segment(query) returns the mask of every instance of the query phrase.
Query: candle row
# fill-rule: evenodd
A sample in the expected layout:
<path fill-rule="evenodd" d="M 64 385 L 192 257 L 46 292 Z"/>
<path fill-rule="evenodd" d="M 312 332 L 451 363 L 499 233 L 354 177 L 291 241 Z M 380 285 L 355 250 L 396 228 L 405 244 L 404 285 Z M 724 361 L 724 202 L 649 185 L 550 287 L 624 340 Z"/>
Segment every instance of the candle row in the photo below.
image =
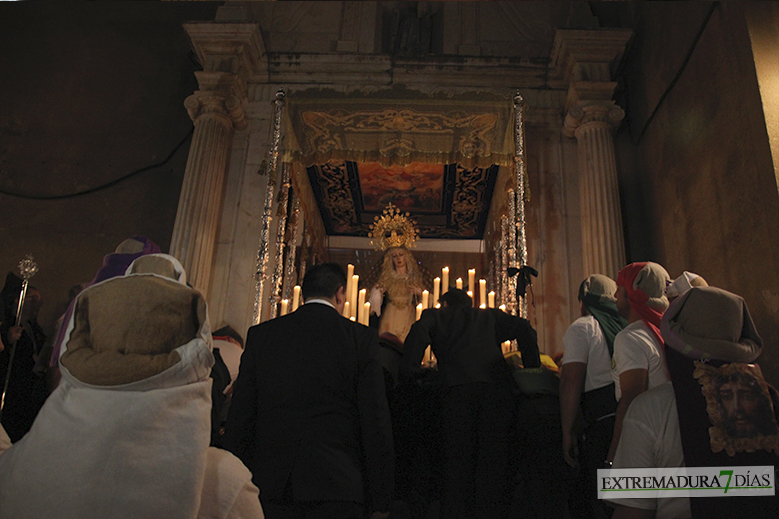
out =
<path fill-rule="evenodd" d="M 299 306 L 300 300 L 300 294 L 301 288 L 298 284 L 293 289 L 293 297 L 291 306 L 290 310 L 290 301 L 287 299 L 283 299 L 281 302 L 281 308 L 280 315 L 282 316 L 287 314 L 287 313 L 296 311 Z"/>
<path fill-rule="evenodd" d="M 367 294 L 366 288 L 358 290 L 359 284 L 359 276 L 354 274 L 354 265 L 348 264 L 347 286 L 345 292 L 347 299 L 344 310 L 343 315 L 351 319 L 367 325 L 369 321 L 370 309 L 370 303 L 366 302 Z M 431 300 L 429 291 L 423 290 L 421 303 L 417 307 L 417 320 L 421 313 L 421 309 L 437 307 L 439 298 L 441 294 L 441 285 L 443 280 L 443 287 L 448 291 L 448 282 L 449 268 L 445 266 L 442 270 L 442 277 L 434 278 L 433 296 Z M 293 296 L 290 310 L 290 300 L 285 299 L 281 301 L 281 308 L 280 315 L 285 315 L 290 312 L 294 312 L 299 306 L 301 287 L 297 284 L 293 289 Z M 486 307 L 495 308 L 495 291 L 486 292 L 486 279 L 480 279 L 479 284 L 481 309 Z M 475 280 L 475 269 L 469 269 L 469 287 L 473 287 Z M 455 287 L 462 289 L 462 278 L 457 278 Z M 468 294 L 473 300 L 473 292 L 468 290 Z M 500 308 L 506 310 L 503 304 Z M 488 300 L 485 306 L 484 300 Z M 359 308 L 361 310 L 357 316 Z"/>
<path fill-rule="evenodd" d="M 437 306 L 439 297 L 449 289 L 449 267 L 443 267 L 441 277 L 434 278 L 433 295 L 433 302 L 432 306 Z M 495 308 L 495 291 L 486 292 L 486 279 L 479 279 L 479 308 Z M 476 301 L 473 290 L 475 286 L 475 269 L 469 269 L 468 272 L 469 289 L 468 294 L 472 299 L 476 307 Z M 463 279 L 458 277 L 455 281 L 455 288 L 463 290 Z"/>
<path fill-rule="evenodd" d="M 346 301 L 344 307 L 343 316 L 351 319 L 365 325 L 369 325 L 370 311 L 370 303 L 366 301 L 367 297 L 367 289 L 359 289 L 359 275 L 354 275 L 354 264 L 347 264 L 347 285 L 345 288 Z"/>
<path fill-rule="evenodd" d="M 365 303 L 366 293 L 366 289 L 359 290 L 359 275 L 354 275 L 354 265 L 348 263 L 347 268 L 347 283 L 345 290 L 346 303 L 344 308 L 343 315 L 345 317 L 362 322 L 361 314 L 362 310 L 358 313 L 358 309 L 362 309 L 362 305 Z"/>
<path fill-rule="evenodd" d="M 360 306 L 361 310 L 358 315 L 352 315 L 352 307 L 349 301 L 346 301 L 344 306 L 343 317 L 349 316 L 352 321 L 356 321 L 367 326 L 369 324 L 370 308 L 370 302 L 365 302 Z"/>
<path fill-rule="evenodd" d="M 354 274 L 354 264 L 347 264 L 347 285 L 345 289 L 345 294 L 349 310 L 344 310 L 344 316 L 360 321 L 357 309 L 362 309 L 367 297 L 366 289 L 359 289 L 359 275 Z M 429 291 L 425 290 L 422 293 L 422 299 L 421 303 L 423 308 L 438 307 L 439 297 L 449 289 L 449 266 L 442 268 L 442 276 L 434 278 L 433 294 L 431 300 Z M 486 279 L 479 279 L 479 307 L 484 308 L 495 308 L 495 291 L 486 292 Z M 476 269 L 468 269 L 469 293 L 476 307 L 476 300 L 472 291 L 475 286 Z M 463 278 L 457 278 L 455 284 L 456 288 L 463 289 Z"/>
<path fill-rule="evenodd" d="M 429 308 L 424 305 L 427 301 L 427 291 L 423 291 L 422 303 L 419 303 L 416 307 L 416 320 L 419 320 L 424 309 Z M 490 291 L 489 296 L 489 308 L 495 308 L 495 293 Z M 499 307 L 499 309 L 505 312 L 506 310 L 506 305 L 502 304 Z M 479 308 L 486 308 L 486 304 L 481 304 Z M 367 302 L 366 305 L 370 305 Z M 469 295 L 471 294 L 469 290 Z"/>

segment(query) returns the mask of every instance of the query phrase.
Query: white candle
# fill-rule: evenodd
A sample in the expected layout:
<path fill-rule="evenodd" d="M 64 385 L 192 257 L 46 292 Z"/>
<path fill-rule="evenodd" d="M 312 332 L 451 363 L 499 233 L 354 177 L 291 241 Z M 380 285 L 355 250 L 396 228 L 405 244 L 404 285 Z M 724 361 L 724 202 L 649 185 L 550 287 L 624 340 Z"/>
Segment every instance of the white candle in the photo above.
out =
<path fill-rule="evenodd" d="M 423 307 L 423 308 L 427 309 L 429 306 L 429 293 L 427 290 L 423 290 L 421 303 Z"/>
<path fill-rule="evenodd" d="M 352 275 L 352 281 L 350 301 L 350 317 L 356 317 L 358 308 L 357 309 L 357 305 L 359 280 L 359 275 Z"/>
<path fill-rule="evenodd" d="M 293 287 L 292 311 L 292 312 L 296 311 L 299 306 L 300 298 L 300 294 L 301 288 L 299 285 Z"/>
<path fill-rule="evenodd" d="M 442 269 L 442 278 L 441 295 L 442 295 L 448 291 L 449 285 L 449 267 L 447 266 Z"/>
<path fill-rule="evenodd" d="M 462 290 L 463 286 L 463 282 L 462 278 L 457 278 L 456 281 L 456 288 Z"/>
<path fill-rule="evenodd" d="M 486 305 L 483 303 L 478 307 L 481 309 L 486 309 Z"/>
<path fill-rule="evenodd" d="M 416 319 L 419 320 L 421 316 L 423 309 L 423 307 L 421 303 L 417 305 L 416 310 Z"/>
<path fill-rule="evenodd" d="M 472 305 L 474 300 L 473 296 L 473 292 L 469 290 L 465 293 L 472 299 Z"/>
<path fill-rule="evenodd" d="M 476 273 L 475 269 L 469 269 L 468 272 L 468 288 L 475 293 L 476 290 L 475 285 L 475 273 Z"/>
<path fill-rule="evenodd" d="M 365 302 L 363 306 L 364 310 L 363 311 L 363 324 L 367 326 L 368 324 L 369 326 L 370 318 L 370 302 Z"/>
<path fill-rule="evenodd" d="M 435 306 L 438 302 L 438 301 L 440 294 L 440 288 L 441 278 L 437 277 L 435 278 L 434 279 L 433 294 L 432 305 Z"/>
<path fill-rule="evenodd" d="M 347 274 L 345 291 L 344 295 L 347 301 L 350 301 L 352 289 L 352 283 L 353 279 L 352 278 L 354 274 L 354 265 L 348 263 L 347 268 Z M 344 316 L 349 317 L 348 313 Z"/>
<path fill-rule="evenodd" d="M 350 305 L 349 301 L 346 301 L 344 304 L 343 316 L 349 318 L 350 316 Z"/>
<path fill-rule="evenodd" d="M 502 352 L 505 354 L 510 352 L 511 350 L 511 343 L 510 341 L 506 341 L 502 343 Z"/>
<path fill-rule="evenodd" d="M 495 293 L 494 291 L 490 291 L 488 295 L 488 307 L 491 308 L 495 308 Z"/>
<path fill-rule="evenodd" d="M 486 306 L 487 299 L 486 294 L 486 280 L 484 279 L 480 279 L 479 281 L 480 295 L 479 303 L 484 305 Z"/>
<path fill-rule="evenodd" d="M 366 300 L 366 293 L 367 293 L 366 289 L 361 289 L 359 292 L 358 303 L 357 310 L 362 313 Z"/>
<path fill-rule="evenodd" d="M 504 312 L 506 312 L 506 306 L 505 304 L 501 304 L 499 307 L 500 310 Z"/>
<path fill-rule="evenodd" d="M 283 316 L 287 314 L 288 312 L 288 303 L 289 303 L 287 299 L 283 299 L 281 302 L 281 310 L 280 315 Z"/>

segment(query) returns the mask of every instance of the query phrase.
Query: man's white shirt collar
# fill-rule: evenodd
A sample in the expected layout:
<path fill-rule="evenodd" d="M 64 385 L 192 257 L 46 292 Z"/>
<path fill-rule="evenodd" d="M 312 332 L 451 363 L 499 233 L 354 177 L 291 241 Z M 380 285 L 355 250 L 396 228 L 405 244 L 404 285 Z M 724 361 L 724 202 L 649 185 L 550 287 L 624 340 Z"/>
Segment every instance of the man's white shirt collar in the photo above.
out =
<path fill-rule="evenodd" d="M 329 301 L 324 299 L 318 298 L 314 298 L 316 299 L 311 299 L 304 302 L 304 304 L 318 303 L 327 305 L 337 310 L 333 304 Z"/>

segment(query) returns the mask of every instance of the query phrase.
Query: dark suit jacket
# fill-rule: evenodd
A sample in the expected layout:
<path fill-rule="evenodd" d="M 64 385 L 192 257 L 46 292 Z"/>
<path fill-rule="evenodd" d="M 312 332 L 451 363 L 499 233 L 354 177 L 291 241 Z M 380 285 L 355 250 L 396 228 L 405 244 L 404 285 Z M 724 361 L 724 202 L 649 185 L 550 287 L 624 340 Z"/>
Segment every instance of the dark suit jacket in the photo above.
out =
<path fill-rule="evenodd" d="M 224 440 L 226 448 L 238 456 L 253 473 L 253 481 L 259 487 L 261 499 L 280 500 L 286 489 L 295 501 L 349 501 L 363 503 L 375 510 L 388 511 L 394 484 L 394 457 L 391 427 L 382 369 L 377 359 L 378 337 L 375 330 L 346 319 L 330 306 L 309 302 L 291 314 L 271 320 L 249 329 L 229 412 Z M 368 484 L 368 495 L 364 495 L 363 482 Z"/>
<path fill-rule="evenodd" d="M 439 309 L 428 309 L 422 312 L 420 319 L 412 326 L 404 344 L 404 352 L 400 367 L 401 375 L 409 376 L 418 371 L 426 346 L 430 345 L 438 360 L 438 370 L 446 386 L 483 382 L 514 385 L 510 369 L 504 359 L 500 345 L 504 341 L 516 339 L 525 367 L 538 367 L 540 363 L 536 332 L 527 320 L 509 314 L 497 309 L 477 309 L 469 307 L 446 307 Z"/>

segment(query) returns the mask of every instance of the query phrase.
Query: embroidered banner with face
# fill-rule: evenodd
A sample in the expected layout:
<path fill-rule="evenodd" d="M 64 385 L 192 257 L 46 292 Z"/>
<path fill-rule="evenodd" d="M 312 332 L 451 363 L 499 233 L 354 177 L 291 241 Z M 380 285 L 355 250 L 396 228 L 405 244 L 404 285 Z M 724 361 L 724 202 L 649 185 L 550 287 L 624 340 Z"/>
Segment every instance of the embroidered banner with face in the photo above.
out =
<path fill-rule="evenodd" d="M 730 457 L 739 452 L 753 452 L 757 450 L 773 451 L 779 455 L 779 431 L 767 385 L 758 365 L 737 363 L 725 364 L 718 368 L 696 361 L 694 375 L 700 384 L 707 403 L 707 411 L 712 425 L 709 429 L 710 444 L 713 453 L 725 450 Z"/>

